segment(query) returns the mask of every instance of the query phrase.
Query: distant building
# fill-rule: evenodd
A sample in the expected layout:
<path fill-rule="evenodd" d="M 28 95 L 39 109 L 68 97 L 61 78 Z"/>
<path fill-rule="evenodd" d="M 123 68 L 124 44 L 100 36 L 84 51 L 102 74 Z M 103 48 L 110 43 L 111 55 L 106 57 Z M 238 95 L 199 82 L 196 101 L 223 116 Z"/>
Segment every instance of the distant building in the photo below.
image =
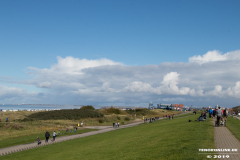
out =
<path fill-rule="evenodd" d="M 182 110 L 182 109 L 184 105 L 182 104 L 163 104 L 159 103 L 161 104 L 157 104 L 157 108 L 159 109 L 163 109 L 176 110 Z"/>
<path fill-rule="evenodd" d="M 172 104 L 163 104 L 159 103 L 161 104 L 157 104 L 157 108 L 160 109 L 172 109 Z"/>
<path fill-rule="evenodd" d="M 148 109 L 151 109 L 149 110 L 154 109 L 152 101 L 150 101 Z"/>

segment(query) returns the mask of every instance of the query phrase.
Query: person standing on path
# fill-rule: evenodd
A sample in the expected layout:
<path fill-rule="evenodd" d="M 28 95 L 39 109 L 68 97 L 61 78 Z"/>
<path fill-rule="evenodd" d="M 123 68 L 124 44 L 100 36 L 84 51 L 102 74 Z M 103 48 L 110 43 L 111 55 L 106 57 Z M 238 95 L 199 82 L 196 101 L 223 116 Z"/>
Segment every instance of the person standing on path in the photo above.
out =
<path fill-rule="evenodd" d="M 54 130 L 53 135 L 53 141 L 55 141 L 56 133 Z"/>
<path fill-rule="evenodd" d="M 50 138 L 50 133 L 47 131 L 46 130 L 45 137 L 46 137 L 46 141 L 44 142 L 48 142 L 49 136 Z"/>
<path fill-rule="evenodd" d="M 118 121 L 118 127 L 119 129 L 119 125 L 120 125 Z"/>
<path fill-rule="evenodd" d="M 115 126 L 117 128 L 118 123 L 116 121 Z"/>

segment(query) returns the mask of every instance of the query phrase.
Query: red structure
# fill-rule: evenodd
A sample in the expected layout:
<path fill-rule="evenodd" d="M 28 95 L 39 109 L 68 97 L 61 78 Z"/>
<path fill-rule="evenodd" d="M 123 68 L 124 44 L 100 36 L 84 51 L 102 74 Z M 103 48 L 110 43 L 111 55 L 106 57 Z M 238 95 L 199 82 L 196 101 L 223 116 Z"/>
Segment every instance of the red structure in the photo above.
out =
<path fill-rule="evenodd" d="M 183 108 L 184 105 L 182 104 L 172 104 L 172 107 Z"/>

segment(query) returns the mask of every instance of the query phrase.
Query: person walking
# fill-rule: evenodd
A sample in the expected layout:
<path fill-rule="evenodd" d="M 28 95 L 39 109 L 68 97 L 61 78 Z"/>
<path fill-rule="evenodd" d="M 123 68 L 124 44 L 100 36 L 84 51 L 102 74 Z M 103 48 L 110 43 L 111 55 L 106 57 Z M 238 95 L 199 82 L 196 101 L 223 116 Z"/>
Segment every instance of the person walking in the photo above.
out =
<path fill-rule="evenodd" d="M 223 118 L 225 122 L 226 123 L 228 115 L 228 111 L 225 107 L 225 109 L 223 113 Z"/>
<path fill-rule="evenodd" d="M 55 141 L 56 133 L 54 130 L 53 135 L 53 140 L 51 141 Z"/>
<path fill-rule="evenodd" d="M 119 129 L 119 125 L 120 125 L 118 121 L 118 127 Z"/>
<path fill-rule="evenodd" d="M 47 130 L 45 134 L 46 141 L 44 142 L 48 142 L 49 136 L 50 138 L 50 134 Z"/>
<path fill-rule="evenodd" d="M 37 136 L 38 145 L 41 144 L 40 138 L 38 137 Z"/>
<path fill-rule="evenodd" d="M 208 110 L 209 114 L 209 118 L 213 118 L 212 117 L 213 110 L 211 108 Z"/>
<path fill-rule="evenodd" d="M 118 123 L 116 121 L 115 126 L 117 128 Z"/>
<path fill-rule="evenodd" d="M 221 125 L 220 124 L 220 120 L 222 117 L 222 111 L 220 106 L 219 105 L 217 112 L 216 111 L 217 119 L 217 126 Z"/>
<path fill-rule="evenodd" d="M 213 109 L 213 114 L 212 115 L 214 119 L 216 114 L 216 109 Z"/>

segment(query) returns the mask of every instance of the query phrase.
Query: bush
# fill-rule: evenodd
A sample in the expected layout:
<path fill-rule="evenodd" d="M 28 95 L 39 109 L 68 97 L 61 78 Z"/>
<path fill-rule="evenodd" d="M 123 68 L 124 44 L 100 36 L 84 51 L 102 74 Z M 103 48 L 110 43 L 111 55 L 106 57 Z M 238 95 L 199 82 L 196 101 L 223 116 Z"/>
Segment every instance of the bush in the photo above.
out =
<path fill-rule="evenodd" d="M 106 109 L 106 112 L 109 113 L 120 114 L 121 112 L 121 110 L 114 108 L 110 108 Z"/>
<path fill-rule="evenodd" d="M 117 119 L 120 120 L 121 120 L 121 117 L 117 116 Z"/>
<path fill-rule="evenodd" d="M 40 112 L 34 113 L 30 115 L 25 119 L 22 119 L 27 121 L 27 119 L 44 120 L 54 120 L 63 119 L 70 120 L 84 118 L 102 118 L 104 115 L 95 111 L 86 109 L 72 109 L 74 110 L 68 109 L 70 110 L 56 110 L 52 111 Z"/>
<path fill-rule="evenodd" d="M 91 105 L 86 105 L 88 106 L 82 106 L 80 109 L 95 110 L 95 108 Z"/>
<path fill-rule="evenodd" d="M 121 125 L 124 125 L 124 122 L 121 122 Z"/>
<path fill-rule="evenodd" d="M 23 126 L 16 124 L 14 124 L 10 127 L 13 129 L 19 130 L 23 128 Z"/>
<path fill-rule="evenodd" d="M 125 121 L 129 121 L 131 119 L 129 117 L 125 117 L 124 119 Z"/>
<path fill-rule="evenodd" d="M 149 110 L 150 109 L 138 109 L 140 108 L 133 110 L 132 109 L 128 110 L 125 111 L 129 114 L 143 115 L 143 116 L 147 115 L 151 115 L 158 114 L 154 112 Z"/>
<path fill-rule="evenodd" d="M 100 122 L 98 123 L 104 123 L 104 120 L 102 119 L 97 120 Z"/>

